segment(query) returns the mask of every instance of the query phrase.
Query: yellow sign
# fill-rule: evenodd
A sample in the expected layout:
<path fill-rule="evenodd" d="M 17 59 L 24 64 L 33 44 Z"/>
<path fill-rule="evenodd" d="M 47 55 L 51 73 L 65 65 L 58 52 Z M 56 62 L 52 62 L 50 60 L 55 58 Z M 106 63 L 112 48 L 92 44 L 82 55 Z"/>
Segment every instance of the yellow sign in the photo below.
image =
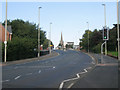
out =
<path fill-rule="evenodd" d="M 54 45 L 49 45 L 52 46 Z"/>

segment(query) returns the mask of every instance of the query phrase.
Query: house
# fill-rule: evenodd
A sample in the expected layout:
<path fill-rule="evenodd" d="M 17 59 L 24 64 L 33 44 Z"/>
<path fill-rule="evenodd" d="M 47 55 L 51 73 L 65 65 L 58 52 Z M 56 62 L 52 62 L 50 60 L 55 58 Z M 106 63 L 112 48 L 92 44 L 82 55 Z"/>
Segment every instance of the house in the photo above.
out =
<path fill-rule="evenodd" d="M 4 42 L 5 40 L 5 27 L 4 26 L 0 24 L 0 41 Z M 7 27 L 7 41 L 10 40 L 11 42 L 12 36 L 12 29 L 10 25 L 8 26 Z"/>
<path fill-rule="evenodd" d="M 75 42 L 67 42 L 66 47 L 68 49 L 73 49 L 74 43 Z"/>
<path fill-rule="evenodd" d="M 74 43 L 75 42 L 67 42 L 68 45 L 72 45 L 73 47 Z"/>

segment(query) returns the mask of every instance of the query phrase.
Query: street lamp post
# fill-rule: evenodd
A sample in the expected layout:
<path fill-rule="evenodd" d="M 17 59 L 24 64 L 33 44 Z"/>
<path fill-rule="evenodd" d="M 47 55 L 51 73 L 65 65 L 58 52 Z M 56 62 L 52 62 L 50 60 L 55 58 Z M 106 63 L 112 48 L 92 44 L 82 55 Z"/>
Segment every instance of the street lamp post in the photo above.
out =
<path fill-rule="evenodd" d="M 88 54 L 89 52 L 89 22 L 87 22 L 88 26 Z"/>
<path fill-rule="evenodd" d="M 39 12 L 38 19 L 38 59 L 40 56 L 40 8 L 41 8 L 43 7 L 39 7 L 39 11 L 38 14 Z"/>
<path fill-rule="evenodd" d="M 104 6 L 104 14 L 105 26 L 106 28 L 106 5 L 105 4 L 101 4 Z M 107 55 L 107 40 L 105 40 L 105 55 Z"/>
<path fill-rule="evenodd" d="M 51 26 L 52 22 L 50 22 L 50 34 L 49 39 L 50 37 L 49 44 L 49 54 L 51 54 Z"/>
<path fill-rule="evenodd" d="M 118 60 L 120 60 L 120 46 L 119 48 L 120 44 L 120 40 L 119 31 L 119 0 L 117 0 L 117 29 L 118 33 L 117 31 L 118 35 Z"/>
<path fill-rule="evenodd" d="M 6 62 L 6 58 L 7 50 L 6 51 L 7 47 L 7 0 L 6 1 L 6 16 L 5 29 L 5 42 L 4 40 L 5 47 L 5 51 L 4 62 Z"/>

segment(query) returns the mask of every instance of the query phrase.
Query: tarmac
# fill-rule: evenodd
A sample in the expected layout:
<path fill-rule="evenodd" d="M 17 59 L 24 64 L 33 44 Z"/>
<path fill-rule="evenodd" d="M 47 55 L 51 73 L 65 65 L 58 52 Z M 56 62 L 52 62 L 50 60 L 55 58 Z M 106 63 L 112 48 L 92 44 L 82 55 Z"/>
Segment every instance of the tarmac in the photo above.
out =
<path fill-rule="evenodd" d="M 94 56 L 98 61 L 98 63 L 94 69 L 89 73 L 82 78 L 81 78 L 71 87 L 74 88 L 120 88 L 119 81 L 120 70 L 118 66 L 118 60 L 114 58 L 111 57 L 98 54 L 92 54 L 92 56 Z"/>

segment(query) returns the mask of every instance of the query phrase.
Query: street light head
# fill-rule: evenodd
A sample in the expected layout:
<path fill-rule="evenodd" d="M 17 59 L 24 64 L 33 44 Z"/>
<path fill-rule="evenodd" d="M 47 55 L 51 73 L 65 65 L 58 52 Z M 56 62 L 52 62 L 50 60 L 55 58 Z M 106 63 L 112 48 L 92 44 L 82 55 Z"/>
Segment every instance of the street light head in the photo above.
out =
<path fill-rule="evenodd" d="M 49 23 L 52 24 L 52 22 Z"/>
<path fill-rule="evenodd" d="M 105 4 L 101 4 L 104 6 L 105 6 Z"/>
<path fill-rule="evenodd" d="M 43 7 L 39 7 L 39 9 L 41 8 Z"/>

